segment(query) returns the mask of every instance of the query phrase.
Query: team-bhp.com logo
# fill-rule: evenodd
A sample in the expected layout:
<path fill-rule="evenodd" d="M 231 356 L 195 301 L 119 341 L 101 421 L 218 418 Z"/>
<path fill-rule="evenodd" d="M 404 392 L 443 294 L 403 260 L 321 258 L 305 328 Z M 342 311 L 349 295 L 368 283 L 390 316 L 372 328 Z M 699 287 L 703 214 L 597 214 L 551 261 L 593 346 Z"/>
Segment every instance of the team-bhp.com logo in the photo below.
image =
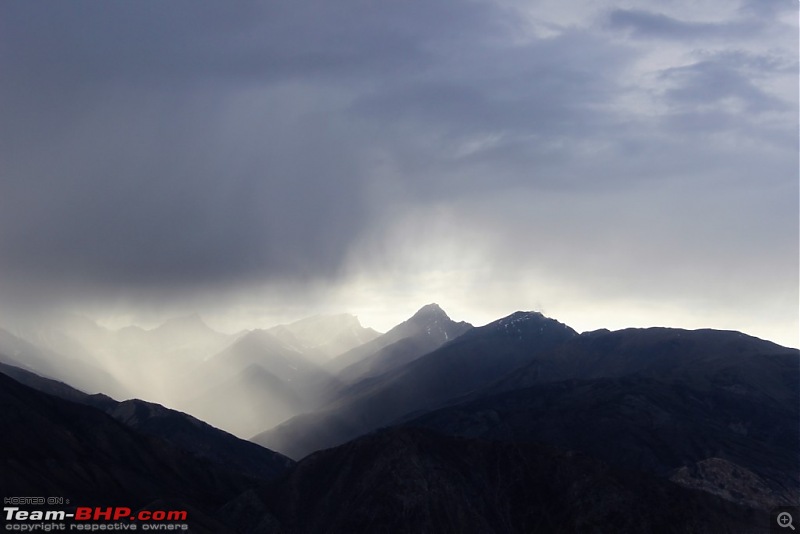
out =
<path fill-rule="evenodd" d="M 188 520 L 188 512 L 184 510 L 141 510 L 135 511 L 127 507 L 76 507 L 73 513 L 62 510 L 26 510 L 13 506 L 3 507 L 6 524 L 5 530 L 22 532 L 72 530 L 188 530 L 188 525 L 184 522 Z"/>
<path fill-rule="evenodd" d="M 93 508 L 87 507 L 77 507 L 74 519 L 77 521 L 84 521 L 91 520 L 96 521 L 107 520 L 116 521 L 126 519 L 130 520 L 149 521 L 186 521 L 188 517 L 187 511 L 140 510 L 134 514 L 130 508 L 124 507 Z"/>

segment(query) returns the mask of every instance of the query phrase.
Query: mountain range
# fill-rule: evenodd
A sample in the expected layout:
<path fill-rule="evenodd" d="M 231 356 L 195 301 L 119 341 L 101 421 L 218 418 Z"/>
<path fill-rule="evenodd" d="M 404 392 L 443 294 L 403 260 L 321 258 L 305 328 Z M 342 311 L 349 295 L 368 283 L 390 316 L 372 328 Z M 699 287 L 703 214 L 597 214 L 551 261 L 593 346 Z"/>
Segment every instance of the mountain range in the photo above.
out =
<path fill-rule="evenodd" d="M 437 305 L 431 303 L 384 335 L 362 327 L 352 315 L 319 316 L 287 325 L 229 335 L 212 331 L 196 316 L 170 322 L 158 329 L 104 332 L 83 326 L 83 338 L 67 351 L 74 357 L 88 332 L 106 337 L 105 348 L 128 336 L 134 340 L 122 357 L 131 360 L 133 347 L 152 347 L 143 360 L 169 372 L 177 410 L 152 402 L 84 392 L 66 379 L 54 349 L 7 334 L 4 346 L 17 351 L 0 359 L 3 413 L 2 444 L 7 476 L 2 482 L 6 494 L 70 494 L 94 502 L 121 502 L 144 507 L 165 498 L 194 510 L 193 530 L 207 532 L 768 532 L 770 509 L 800 503 L 800 352 L 733 331 L 656 328 L 581 332 L 536 312 L 517 312 L 481 327 L 454 321 Z M 77 360 L 115 376 L 96 352 Z M 240 438 L 203 422 L 236 431 Z"/>
<path fill-rule="evenodd" d="M 273 454 L 272 461 L 284 464 L 281 476 L 266 477 L 230 469 L 230 461 L 214 462 L 156 435 L 162 431 L 175 434 L 172 423 L 158 428 L 163 409 L 138 402 L 117 404 L 118 420 L 93 407 L 47 395 L 0 375 L 0 404 L 4 415 L 0 421 L 0 449 L 3 453 L 5 475 L 0 483 L 3 494 L 70 495 L 80 505 L 125 505 L 137 510 L 168 505 L 190 511 L 189 519 L 195 532 L 467 532 L 757 532 L 767 532 L 765 513 L 642 474 L 614 469 L 588 456 L 532 444 L 449 437 L 421 429 L 398 428 L 382 431 L 330 450 L 311 455 L 296 465 Z M 213 450 L 225 450 L 233 436 L 213 442 Z M 156 434 L 142 430 L 150 421 Z M 208 440 L 195 433 L 192 442 Z"/>

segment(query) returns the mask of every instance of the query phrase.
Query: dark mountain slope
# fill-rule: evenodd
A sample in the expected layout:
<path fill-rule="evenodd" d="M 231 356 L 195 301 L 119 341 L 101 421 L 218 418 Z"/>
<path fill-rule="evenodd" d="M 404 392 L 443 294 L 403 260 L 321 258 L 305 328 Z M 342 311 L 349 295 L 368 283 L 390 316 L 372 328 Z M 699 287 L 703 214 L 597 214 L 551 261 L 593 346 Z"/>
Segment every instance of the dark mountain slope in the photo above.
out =
<path fill-rule="evenodd" d="M 738 502 L 767 509 L 796 502 L 800 497 L 800 460 L 797 455 L 800 450 L 800 409 L 797 404 L 782 403 L 769 399 L 758 400 L 744 394 L 723 390 L 701 390 L 682 383 L 664 383 L 653 379 L 630 376 L 543 384 L 488 397 L 439 410 L 412 421 L 408 425 L 428 427 L 447 434 L 513 441 L 541 441 L 562 449 L 582 451 L 620 468 L 647 471 L 663 477 L 670 477 L 677 469 L 713 459 L 723 460 L 729 469 L 738 466 L 741 473 L 748 472 L 760 481 L 754 489 L 737 488 L 738 496 L 728 495 Z M 717 493 L 723 494 L 721 485 L 736 483 L 734 475 L 717 481 Z M 796 393 L 800 382 L 794 383 Z"/>
<path fill-rule="evenodd" d="M 64 495 L 77 504 L 116 504 L 138 508 L 156 499 L 166 499 L 187 504 L 211 516 L 218 507 L 247 489 L 259 486 L 255 480 L 219 469 L 210 463 L 201 461 L 160 439 L 142 435 L 94 408 L 59 399 L 34 390 L 0 374 L 0 454 L 3 475 L 0 479 L 0 492 L 5 495 Z"/>
<path fill-rule="evenodd" d="M 483 327 L 472 329 L 434 351 L 404 366 L 377 377 L 362 380 L 343 391 L 339 399 L 324 410 L 299 416 L 253 438 L 255 442 L 295 458 L 300 458 L 313 451 L 342 443 L 359 435 L 389 423 L 406 414 L 420 410 L 428 410 L 443 406 L 451 399 L 484 387 L 515 369 L 534 360 L 537 356 L 577 336 L 573 330 L 563 324 L 536 313 L 519 312 Z"/>
<path fill-rule="evenodd" d="M 112 409 L 106 410 L 111 416 L 141 433 L 159 437 L 180 448 L 189 452 L 197 458 L 209 461 L 222 468 L 264 480 L 270 480 L 278 476 L 294 463 L 289 458 L 215 428 L 187 414 L 166 408 L 160 405 L 135 399 L 119 403 Z"/>
<path fill-rule="evenodd" d="M 371 355 L 343 369 L 337 374 L 337 378 L 344 383 L 330 398 L 335 398 L 343 392 L 348 386 L 366 378 L 375 377 L 403 366 L 436 349 L 443 344 L 440 340 L 435 339 L 427 335 L 409 336 L 382 348 Z"/>
<path fill-rule="evenodd" d="M 91 395 L 70 386 L 62 382 L 40 376 L 34 373 L 15 366 L 0 363 L 0 373 L 4 374 L 25 385 L 41 392 L 74 402 L 96 407 L 104 410 L 117 404 L 116 400 L 104 394 L 95 394 Z"/>
<path fill-rule="evenodd" d="M 687 467 L 679 477 L 686 484 L 708 488 L 743 502 L 759 503 L 762 507 L 797 499 L 800 489 L 798 478 L 798 407 L 800 403 L 800 352 L 736 332 L 651 328 L 588 332 L 544 354 L 489 387 L 459 399 L 461 406 L 430 425 L 443 431 L 486 432 L 486 436 L 542 440 L 564 447 L 587 451 L 616 465 L 646 469 L 662 474 L 669 469 Z M 738 473 L 757 478 L 757 489 L 729 491 L 723 485 L 738 486 Z M 560 385 L 544 386 L 554 381 L 565 381 Z M 587 383 L 569 381 L 575 379 L 591 380 Z"/>
<path fill-rule="evenodd" d="M 390 429 L 364 437 L 331 450 L 321 451 L 303 460 L 263 498 L 285 533 L 359 533 L 363 532 L 426 533 L 590 533 L 768 532 L 768 515 L 741 508 L 707 494 L 684 489 L 669 482 L 634 473 L 618 471 L 581 454 L 559 452 L 536 444 L 516 444 L 448 437 L 419 429 Z"/>
<path fill-rule="evenodd" d="M 0 371 L 22 383 L 39 391 L 70 401 L 100 409 L 137 432 L 160 438 L 201 460 L 211 462 L 220 468 L 265 480 L 272 479 L 291 465 L 292 461 L 282 455 L 241 439 L 209 425 L 187 414 L 137 399 L 120 402 L 100 394 L 88 395 L 63 383 L 44 378 L 20 369 L 0 364 Z"/>

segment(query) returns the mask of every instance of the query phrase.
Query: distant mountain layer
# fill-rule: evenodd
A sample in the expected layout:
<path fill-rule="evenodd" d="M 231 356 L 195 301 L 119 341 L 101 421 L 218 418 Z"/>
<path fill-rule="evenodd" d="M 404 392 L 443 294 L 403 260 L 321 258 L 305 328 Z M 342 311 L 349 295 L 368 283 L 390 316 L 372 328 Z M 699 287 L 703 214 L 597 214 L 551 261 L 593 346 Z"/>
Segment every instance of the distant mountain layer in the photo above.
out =
<path fill-rule="evenodd" d="M 306 409 L 310 409 L 313 405 L 303 394 L 304 384 L 281 379 L 257 364 L 251 364 L 230 378 L 185 401 L 182 407 L 211 423 L 239 436 L 249 436 L 265 425 L 275 425 Z"/>
<path fill-rule="evenodd" d="M 381 348 L 340 370 L 336 377 L 347 385 L 362 379 L 377 376 L 401 367 L 453 340 L 473 328 L 469 323 L 452 321 L 438 305 L 432 304 L 424 307 L 408 320 L 392 330 L 380 339 Z M 367 345 L 357 349 L 362 354 L 372 349 Z M 352 359 L 356 353 L 342 355 L 342 359 Z"/>
<path fill-rule="evenodd" d="M 186 369 L 175 388 L 185 393 L 173 404 L 239 436 L 247 437 L 264 428 L 278 423 L 294 415 L 313 408 L 318 404 L 320 392 L 335 379 L 315 361 L 316 356 L 311 356 L 267 330 L 255 330 L 242 335 L 232 344 L 208 360 Z"/>
<path fill-rule="evenodd" d="M 196 314 L 170 319 L 155 328 L 147 329 L 132 325 L 115 331 L 104 328 L 86 318 L 69 315 L 58 317 L 47 324 L 19 326 L 13 333 L 0 329 L 0 351 L 6 364 L 24 368 L 41 375 L 64 381 L 85 391 L 102 392 L 121 398 L 136 396 L 157 400 L 164 404 L 186 408 L 185 401 L 202 395 L 205 390 L 221 385 L 248 366 L 245 355 L 230 358 L 223 373 L 218 366 L 203 365 L 245 336 L 260 338 L 263 344 L 271 343 L 272 347 L 262 347 L 261 354 L 271 351 L 289 353 L 291 365 L 302 367 L 307 361 L 317 367 L 332 357 L 373 339 L 380 334 L 371 329 L 362 327 L 356 317 L 348 314 L 320 315 L 268 329 L 229 335 L 214 331 Z M 264 368 L 283 379 L 290 380 L 265 363 Z M 258 430 L 265 428 L 262 420 Z"/>
<path fill-rule="evenodd" d="M 267 331 L 288 344 L 293 344 L 304 353 L 318 354 L 318 363 L 329 359 L 370 341 L 381 335 L 371 328 L 364 328 L 360 323 L 357 317 L 349 314 L 339 314 L 337 315 L 318 315 L 287 324 L 274 327 Z"/>
<path fill-rule="evenodd" d="M 376 377 L 367 377 L 340 391 L 338 397 L 322 410 L 297 416 L 278 426 L 254 437 L 253 441 L 294 458 L 300 458 L 316 450 L 337 445 L 372 430 L 389 424 L 399 417 L 418 411 L 425 411 L 441 407 L 453 399 L 485 386 L 534 359 L 539 355 L 577 336 L 576 332 L 561 323 L 536 313 L 518 313 L 482 327 L 471 329 L 433 351 L 406 364 Z"/>
<path fill-rule="evenodd" d="M 461 335 L 472 327 L 469 323 L 452 321 L 438 304 L 429 304 L 417 311 L 412 317 L 376 338 L 334 358 L 325 365 L 327 369 L 337 373 L 348 382 L 367 374 L 375 374 L 411 361 L 417 357 L 422 355 Z M 404 350 L 405 354 L 401 355 L 401 351 L 388 352 L 384 350 L 404 340 L 412 340 L 414 345 Z M 394 362 L 393 358 L 401 361 Z"/>

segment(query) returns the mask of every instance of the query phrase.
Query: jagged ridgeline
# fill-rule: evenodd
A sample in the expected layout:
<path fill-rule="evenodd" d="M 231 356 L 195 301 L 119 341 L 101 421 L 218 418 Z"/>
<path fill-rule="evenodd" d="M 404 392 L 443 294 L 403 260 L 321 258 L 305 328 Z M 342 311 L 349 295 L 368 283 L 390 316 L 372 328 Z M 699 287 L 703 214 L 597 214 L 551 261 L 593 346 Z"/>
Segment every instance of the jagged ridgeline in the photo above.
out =
<path fill-rule="evenodd" d="M 430 304 L 384 334 L 365 328 L 351 315 L 317 316 L 294 323 L 229 335 L 213 331 L 197 315 L 178 319 L 151 330 L 132 328 L 114 331 L 74 319 L 56 332 L 0 332 L 0 445 L 4 457 L 0 489 L 6 495 L 68 495 L 83 502 L 144 508 L 167 502 L 191 511 L 189 523 L 196 532 L 768 532 L 770 509 L 796 504 L 800 498 L 800 412 L 800 358 L 799 351 L 733 331 L 652 328 L 580 333 L 537 312 L 518 312 L 480 327 L 452 320 L 439 305 Z M 144 382 L 155 369 L 170 380 Z"/>

